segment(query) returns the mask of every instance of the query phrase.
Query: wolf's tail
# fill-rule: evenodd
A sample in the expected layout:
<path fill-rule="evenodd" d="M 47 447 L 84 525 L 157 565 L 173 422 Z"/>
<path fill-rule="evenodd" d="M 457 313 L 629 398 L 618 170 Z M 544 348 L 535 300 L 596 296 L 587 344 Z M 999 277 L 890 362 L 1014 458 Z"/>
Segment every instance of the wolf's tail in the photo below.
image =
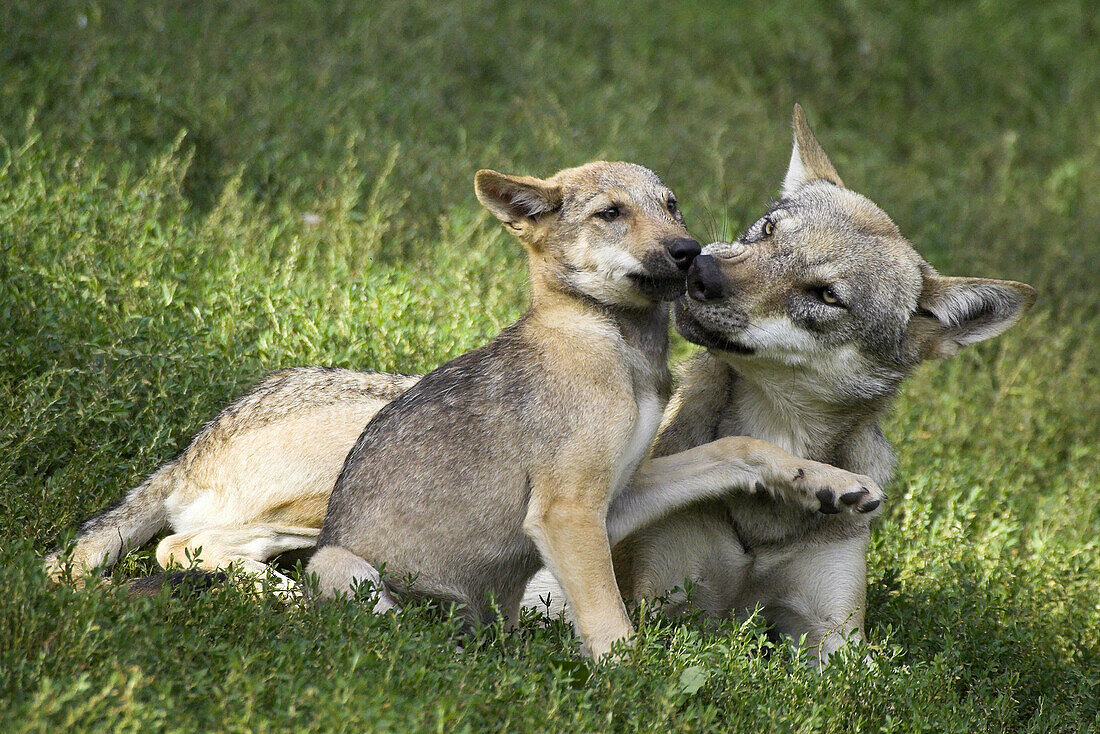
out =
<path fill-rule="evenodd" d="M 167 524 L 166 500 L 175 487 L 176 461 L 171 461 L 162 466 L 118 502 L 100 514 L 87 521 L 81 528 L 71 549 L 61 549 L 50 554 L 45 561 L 47 572 L 53 580 L 61 580 L 65 575 L 66 568 L 70 568 L 74 579 L 100 568 L 112 565 L 128 550 L 145 543 Z"/>

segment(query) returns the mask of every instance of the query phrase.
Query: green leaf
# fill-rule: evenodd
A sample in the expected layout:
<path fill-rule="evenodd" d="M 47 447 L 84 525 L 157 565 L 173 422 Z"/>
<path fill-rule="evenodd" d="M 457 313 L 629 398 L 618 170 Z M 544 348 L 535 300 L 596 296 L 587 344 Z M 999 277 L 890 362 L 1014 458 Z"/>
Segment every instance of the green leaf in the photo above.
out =
<path fill-rule="evenodd" d="M 702 666 L 691 666 L 682 672 L 679 679 L 679 685 L 681 690 L 684 694 L 689 696 L 693 695 L 701 689 L 706 683 L 709 678 L 709 674 Z"/>

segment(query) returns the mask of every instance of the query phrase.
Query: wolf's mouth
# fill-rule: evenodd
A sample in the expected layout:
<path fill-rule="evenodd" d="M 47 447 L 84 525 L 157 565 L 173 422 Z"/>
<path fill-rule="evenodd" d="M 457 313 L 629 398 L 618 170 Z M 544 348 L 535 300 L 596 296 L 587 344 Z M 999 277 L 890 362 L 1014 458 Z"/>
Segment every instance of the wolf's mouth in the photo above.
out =
<path fill-rule="evenodd" d="M 711 343 L 704 346 L 742 355 L 747 356 L 755 354 L 755 349 L 711 331 L 703 329 L 702 330 L 706 337 Z"/>
<path fill-rule="evenodd" d="M 755 349 L 745 345 L 721 333 L 707 328 L 685 307 L 677 303 L 675 324 L 678 332 L 688 341 L 710 349 L 714 349 L 745 356 L 755 355 Z"/>
<path fill-rule="evenodd" d="M 682 275 L 670 275 L 664 276 L 641 273 L 629 273 L 628 276 L 637 288 L 645 293 L 659 296 L 664 300 L 672 300 L 684 293 L 686 285 L 686 278 Z"/>

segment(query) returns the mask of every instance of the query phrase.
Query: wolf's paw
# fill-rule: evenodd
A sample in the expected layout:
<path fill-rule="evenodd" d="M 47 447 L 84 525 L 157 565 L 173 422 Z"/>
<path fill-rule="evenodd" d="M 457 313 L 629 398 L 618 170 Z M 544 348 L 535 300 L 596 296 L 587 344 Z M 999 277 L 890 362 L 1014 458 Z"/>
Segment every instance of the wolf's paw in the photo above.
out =
<path fill-rule="evenodd" d="M 55 583 L 60 583 L 64 580 L 66 564 L 62 560 L 60 551 L 49 554 L 43 561 L 43 568 L 48 578 Z"/>
<path fill-rule="evenodd" d="M 69 551 L 59 550 L 48 555 L 43 561 L 43 567 L 49 580 L 58 584 L 69 583 L 77 587 L 83 586 L 86 578 L 96 573 L 99 569 L 94 566 L 86 556 L 77 549 Z"/>
<path fill-rule="evenodd" d="M 788 471 L 787 475 L 783 477 L 791 494 L 790 498 L 810 511 L 830 515 L 842 514 L 870 516 L 879 511 L 886 496 L 880 486 L 869 476 L 856 474 L 825 464 L 813 462 L 803 462 Z"/>

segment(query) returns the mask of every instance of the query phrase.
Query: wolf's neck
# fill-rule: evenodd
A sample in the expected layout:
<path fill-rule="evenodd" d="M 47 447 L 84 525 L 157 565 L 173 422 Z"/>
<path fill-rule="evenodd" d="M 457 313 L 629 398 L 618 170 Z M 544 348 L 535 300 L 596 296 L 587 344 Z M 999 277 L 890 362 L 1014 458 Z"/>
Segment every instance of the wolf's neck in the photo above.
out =
<path fill-rule="evenodd" d="M 624 343 L 623 357 L 628 364 L 634 379 L 634 387 L 636 398 L 650 392 L 658 399 L 662 410 L 671 392 L 672 379 L 668 364 L 669 338 L 669 309 L 667 303 L 660 303 L 650 309 L 638 310 L 615 308 L 597 304 L 595 308 L 602 313 L 614 324 Z"/>
<path fill-rule="evenodd" d="M 533 290 L 528 317 L 533 316 L 543 324 L 564 334 L 575 334 L 585 343 L 593 333 L 607 335 L 609 330 L 615 333 L 619 347 L 618 351 L 634 379 L 636 393 L 656 393 L 663 405 L 671 391 L 671 374 L 668 367 L 669 335 L 669 305 L 661 301 L 645 308 L 629 308 L 606 304 L 583 294 L 542 287 Z"/>
<path fill-rule="evenodd" d="M 773 443 L 793 454 L 819 461 L 826 461 L 833 448 L 843 441 L 851 432 L 854 422 L 851 417 L 808 392 L 793 390 L 788 393 L 746 379 L 738 374 L 732 385 L 731 406 L 739 433 Z"/>
<path fill-rule="evenodd" d="M 878 422 L 888 409 L 892 394 L 865 398 L 853 397 L 849 391 L 837 391 L 827 378 L 784 370 L 774 372 L 754 366 L 747 369 L 727 364 L 730 374 L 730 393 L 726 412 L 719 430 L 722 435 L 746 435 L 773 443 L 792 454 L 872 475 L 887 476 L 892 466 L 892 451 L 878 427 Z"/>
<path fill-rule="evenodd" d="M 601 310 L 614 322 L 624 341 L 630 346 L 651 357 L 654 361 L 667 365 L 669 342 L 669 308 L 667 303 L 659 303 L 653 307 L 642 310 L 615 308 L 596 304 L 597 309 Z"/>

